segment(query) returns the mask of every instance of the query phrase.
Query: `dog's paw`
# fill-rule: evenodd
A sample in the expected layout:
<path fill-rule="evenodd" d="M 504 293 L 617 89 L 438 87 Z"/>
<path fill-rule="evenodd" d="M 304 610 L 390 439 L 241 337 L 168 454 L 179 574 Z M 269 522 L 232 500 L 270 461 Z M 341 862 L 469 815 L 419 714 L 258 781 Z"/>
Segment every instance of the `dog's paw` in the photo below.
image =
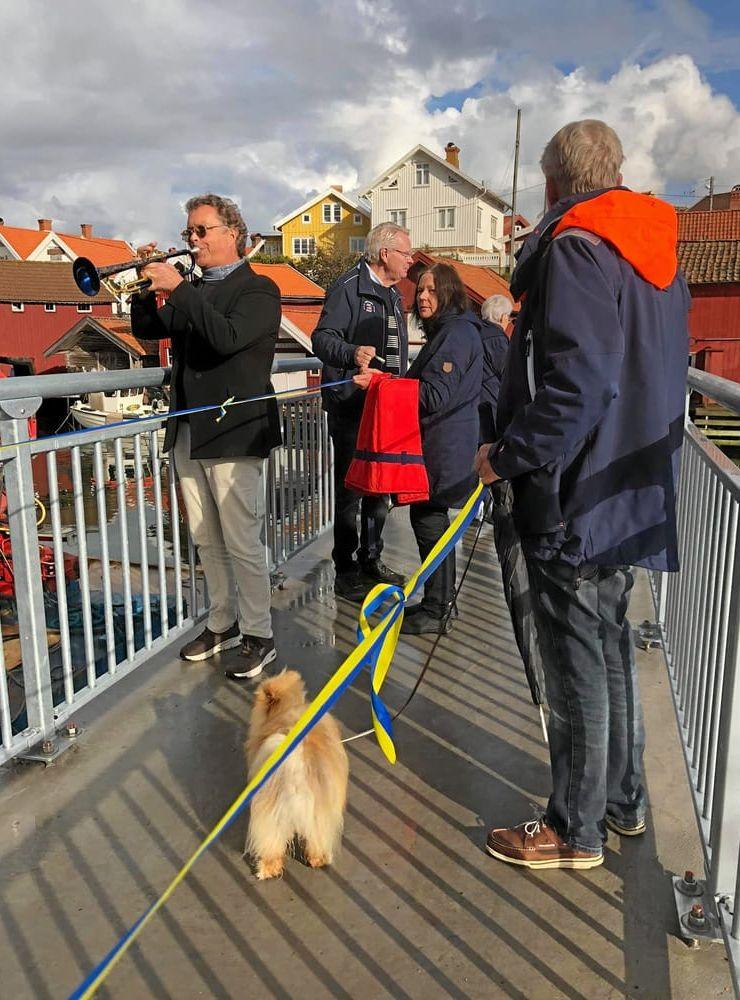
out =
<path fill-rule="evenodd" d="M 309 867 L 314 868 L 320 868 L 330 864 L 331 860 L 326 854 L 308 854 L 306 857 L 306 861 Z"/>
<path fill-rule="evenodd" d="M 256 868 L 256 876 L 258 880 L 264 880 L 283 876 L 284 867 L 283 858 L 267 861 L 260 861 Z"/>

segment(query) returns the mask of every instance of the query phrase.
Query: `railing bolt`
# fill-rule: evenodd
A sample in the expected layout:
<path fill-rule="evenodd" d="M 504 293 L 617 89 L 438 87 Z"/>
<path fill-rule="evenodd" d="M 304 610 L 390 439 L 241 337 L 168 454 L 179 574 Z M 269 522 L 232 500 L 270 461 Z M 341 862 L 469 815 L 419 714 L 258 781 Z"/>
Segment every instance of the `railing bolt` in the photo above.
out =
<path fill-rule="evenodd" d="M 689 926 L 695 929 L 704 929 L 707 923 L 704 909 L 701 903 L 694 903 L 688 916 L 688 922 Z"/>
<path fill-rule="evenodd" d="M 677 886 L 678 890 L 685 895 L 690 896 L 702 896 L 702 888 L 697 880 L 693 871 L 687 869 L 682 879 L 678 881 Z"/>
<path fill-rule="evenodd" d="M 691 870 L 686 870 L 684 877 L 684 883 L 691 886 L 695 885 L 696 881 L 694 874 Z"/>
<path fill-rule="evenodd" d="M 74 721 L 71 721 L 66 724 L 64 731 L 65 736 L 71 739 L 76 738 L 79 733 L 79 729 Z"/>
<path fill-rule="evenodd" d="M 56 747 L 55 745 L 55 741 L 50 739 L 45 739 L 42 743 L 41 749 L 43 754 L 50 755 L 54 753 Z"/>

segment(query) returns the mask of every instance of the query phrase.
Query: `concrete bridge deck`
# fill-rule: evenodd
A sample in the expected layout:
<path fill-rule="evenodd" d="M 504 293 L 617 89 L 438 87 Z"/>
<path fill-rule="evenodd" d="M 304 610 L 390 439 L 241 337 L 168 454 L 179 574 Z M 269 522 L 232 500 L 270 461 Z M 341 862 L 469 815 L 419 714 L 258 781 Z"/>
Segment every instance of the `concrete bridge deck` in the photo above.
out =
<path fill-rule="evenodd" d="M 647 780 L 651 809 L 647 835 L 633 841 L 610 837 L 604 866 L 589 872 L 528 872 L 498 863 L 484 853 L 485 827 L 533 817 L 548 797 L 547 753 L 508 625 L 490 528 L 486 525 L 460 603 L 460 620 L 444 640 L 422 687 L 396 729 L 399 764 L 389 767 L 370 737 L 350 744 L 351 784 L 343 852 L 334 868 L 315 872 L 292 860 L 282 881 L 259 884 L 241 858 L 245 822 L 241 820 L 209 851 L 111 974 L 101 997 L 482 997 L 573 998 L 730 996 L 731 988 L 722 944 L 690 951 L 678 937 L 669 873 L 703 866 L 661 653 L 640 654 L 648 737 Z M 0 771 L 1 996 L 12 998 L 63 998 L 152 902 L 243 787 L 242 745 L 251 696 L 249 690 L 224 679 L 221 670 L 233 653 L 200 665 L 182 663 L 174 650 L 145 666 L 77 716 L 84 729 L 77 746 L 49 769 L 17 763 Z M 279 663 L 300 667 L 313 692 L 329 677 L 353 643 L 356 609 L 333 596 L 326 537 L 287 564 L 286 588 L 275 595 Z M 384 691 L 390 708 L 399 705 L 413 683 L 431 638 L 403 640 Z M 406 513 L 396 510 L 388 520 L 388 563 L 409 570 L 417 563 Z M 370 724 L 365 678 L 343 697 L 335 711 L 348 735 Z M 651 614 L 644 577 L 633 602 L 633 623 Z"/>

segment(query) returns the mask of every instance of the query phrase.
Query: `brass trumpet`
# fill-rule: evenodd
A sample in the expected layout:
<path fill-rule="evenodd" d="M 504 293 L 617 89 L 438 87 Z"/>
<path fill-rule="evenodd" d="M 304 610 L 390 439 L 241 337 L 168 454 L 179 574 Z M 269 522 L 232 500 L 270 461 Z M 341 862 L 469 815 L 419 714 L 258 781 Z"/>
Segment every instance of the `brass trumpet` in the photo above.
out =
<path fill-rule="evenodd" d="M 73 277 L 78 288 L 85 294 L 92 297 L 98 294 L 101 284 L 115 297 L 143 291 L 151 284 L 149 279 L 140 277 L 126 282 L 117 282 L 110 280 L 112 275 L 134 269 L 138 272 L 148 264 L 162 262 L 178 256 L 187 256 L 191 259 L 189 269 L 182 261 L 175 265 L 185 278 L 194 272 L 197 251 L 188 249 L 153 254 L 146 258 L 139 258 L 118 264 L 114 264 L 98 268 L 88 258 L 78 257 L 73 263 Z"/>

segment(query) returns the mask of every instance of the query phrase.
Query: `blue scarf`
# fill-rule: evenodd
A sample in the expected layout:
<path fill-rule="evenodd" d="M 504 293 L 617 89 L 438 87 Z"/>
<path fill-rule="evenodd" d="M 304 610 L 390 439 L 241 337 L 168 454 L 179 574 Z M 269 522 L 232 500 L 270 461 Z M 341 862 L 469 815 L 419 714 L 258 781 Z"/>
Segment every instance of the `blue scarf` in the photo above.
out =
<path fill-rule="evenodd" d="M 244 258 L 229 264 L 204 269 L 202 273 L 202 280 L 206 282 L 215 282 L 223 279 L 244 263 Z"/>

